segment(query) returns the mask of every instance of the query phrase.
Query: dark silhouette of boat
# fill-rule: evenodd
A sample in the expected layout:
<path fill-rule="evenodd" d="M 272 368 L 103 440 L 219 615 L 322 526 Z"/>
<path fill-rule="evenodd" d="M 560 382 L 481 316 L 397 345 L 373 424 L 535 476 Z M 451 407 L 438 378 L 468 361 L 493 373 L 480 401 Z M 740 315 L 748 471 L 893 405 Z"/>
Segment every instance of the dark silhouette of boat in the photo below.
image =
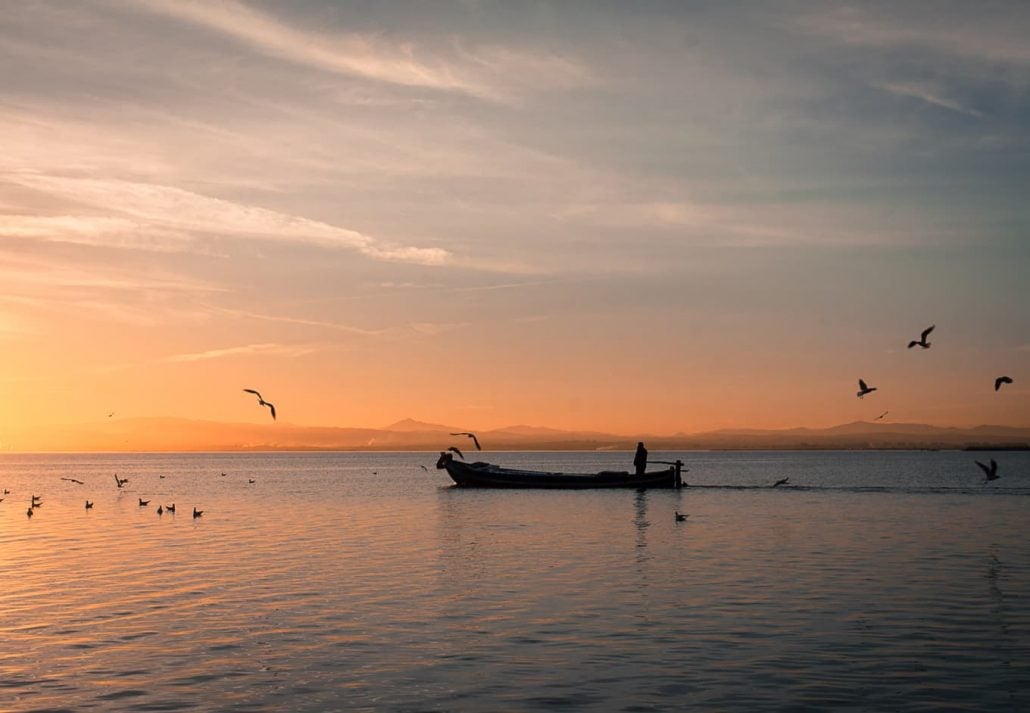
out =
<path fill-rule="evenodd" d="M 673 488 L 682 487 L 682 462 L 676 462 L 664 470 L 637 474 L 624 471 L 605 471 L 589 474 L 580 474 L 512 469 L 483 462 L 467 463 L 455 460 L 451 453 L 442 453 L 435 467 L 446 471 L 459 487 L 498 488 L 540 488 L 563 489 L 630 488 Z"/>

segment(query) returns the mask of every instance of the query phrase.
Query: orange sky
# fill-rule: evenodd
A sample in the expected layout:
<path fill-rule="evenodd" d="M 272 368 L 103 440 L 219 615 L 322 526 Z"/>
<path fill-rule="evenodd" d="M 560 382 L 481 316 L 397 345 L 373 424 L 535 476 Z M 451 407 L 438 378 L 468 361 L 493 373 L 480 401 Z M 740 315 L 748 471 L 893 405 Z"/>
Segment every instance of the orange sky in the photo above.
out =
<path fill-rule="evenodd" d="M 889 413 L 892 420 L 946 425 L 1030 425 L 1030 305 L 1027 186 L 1030 103 L 1025 92 L 1027 9 L 1018 4 L 993 12 L 953 9 L 930 18 L 907 9 L 798 7 L 641 9 L 554 4 L 521 14 L 465 4 L 352 9 L 315 1 L 281 6 L 116 0 L 96 6 L 44 2 L 8 9 L 0 34 L 0 278 L 0 445 L 15 449 L 22 435 L 64 424 L 150 416 L 261 423 L 269 416 L 242 388 L 257 388 L 278 407 L 281 421 L 305 425 L 380 427 L 405 417 L 472 428 L 525 424 L 632 434 L 690 432 L 726 427 L 825 426 Z M 905 345 L 933 322 L 930 350 L 907 350 Z M 860 376 L 880 390 L 862 401 L 854 396 Z M 1004 372 L 1016 382 L 995 394 L 992 379 Z"/>

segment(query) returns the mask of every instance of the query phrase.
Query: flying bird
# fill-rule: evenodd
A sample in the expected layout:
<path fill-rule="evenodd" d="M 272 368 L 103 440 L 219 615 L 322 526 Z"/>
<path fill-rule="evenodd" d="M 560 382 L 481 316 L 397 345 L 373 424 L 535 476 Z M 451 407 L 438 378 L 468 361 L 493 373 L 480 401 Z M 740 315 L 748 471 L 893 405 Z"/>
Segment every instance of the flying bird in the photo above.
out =
<path fill-rule="evenodd" d="M 202 516 L 203 512 L 204 511 L 197 510 L 195 506 L 194 505 L 193 512 L 193 518 L 198 518 Z"/>
<path fill-rule="evenodd" d="M 788 484 L 789 480 L 789 477 L 785 477 L 775 482 L 772 486 L 773 487 L 779 487 L 777 486 Z"/>
<path fill-rule="evenodd" d="M 870 387 L 865 383 L 863 379 L 859 379 L 858 382 L 860 390 L 857 392 L 857 396 L 861 398 L 870 393 L 878 389 L 875 387 Z"/>
<path fill-rule="evenodd" d="M 994 390 L 997 391 L 1000 389 L 1003 384 L 1012 384 L 1014 380 L 1010 377 L 1006 376 L 1000 376 L 995 379 L 994 386 Z"/>
<path fill-rule="evenodd" d="M 450 435 L 458 436 L 462 435 L 470 437 L 473 441 L 477 450 L 481 450 L 480 444 L 475 434 L 470 432 L 459 432 L 455 433 L 451 433 Z"/>
<path fill-rule="evenodd" d="M 273 421 L 276 420 L 276 411 L 275 407 L 272 403 L 265 401 L 261 395 L 257 390 L 251 389 L 243 389 L 244 392 L 251 393 L 257 396 L 259 405 L 263 406 L 267 406 L 270 410 Z"/>
<path fill-rule="evenodd" d="M 890 412 L 888 411 L 884 411 L 883 413 L 878 416 L 875 420 L 881 420 Z"/>
<path fill-rule="evenodd" d="M 931 345 L 931 343 L 926 341 L 927 336 L 934 330 L 935 326 L 934 324 L 922 331 L 919 341 L 915 340 L 909 342 L 908 347 L 910 349 L 916 346 L 919 346 L 924 349 L 928 349 Z"/>
<path fill-rule="evenodd" d="M 122 488 L 127 482 L 129 482 L 128 478 L 123 479 L 119 479 L 117 475 L 116 474 L 114 475 L 116 482 L 116 484 L 118 488 Z"/>
<path fill-rule="evenodd" d="M 111 412 L 107 414 L 107 417 L 110 418 L 115 414 L 115 412 Z"/>
<path fill-rule="evenodd" d="M 459 456 L 464 461 L 464 457 L 461 451 L 456 447 L 452 446 L 447 448 L 447 450 L 453 452 Z"/>
<path fill-rule="evenodd" d="M 677 511 L 675 513 L 675 518 L 677 522 L 681 522 L 686 520 L 687 518 L 687 514 L 682 514 Z"/>
<path fill-rule="evenodd" d="M 84 482 L 73 478 L 63 477 L 62 476 L 61 480 L 72 482 L 78 484 L 84 484 Z"/>
<path fill-rule="evenodd" d="M 999 478 L 997 471 L 997 464 L 993 457 L 990 461 L 990 466 L 988 466 L 979 461 L 975 461 L 976 465 L 978 465 L 984 473 L 986 477 L 985 483 Z"/>

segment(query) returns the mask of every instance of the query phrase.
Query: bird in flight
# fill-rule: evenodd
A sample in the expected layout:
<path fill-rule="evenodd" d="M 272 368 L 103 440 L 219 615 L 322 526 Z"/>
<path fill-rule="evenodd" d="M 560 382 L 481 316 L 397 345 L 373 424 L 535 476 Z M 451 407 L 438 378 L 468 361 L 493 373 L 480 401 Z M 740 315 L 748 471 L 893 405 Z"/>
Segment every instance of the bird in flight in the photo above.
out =
<path fill-rule="evenodd" d="M 447 450 L 453 452 L 459 456 L 464 461 L 464 457 L 461 451 L 456 447 L 452 446 L 447 448 Z"/>
<path fill-rule="evenodd" d="M 1000 376 L 995 379 L 994 386 L 994 390 L 997 391 L 1000 389 L 1003 384 L 1012 384 L 1014 380 L 1010 377 L 1006 376 Z"/>
<path fill-rule="evenodd" d="M 984 473 L 986 477 L 985 483 L 999 478 L 1000 477 L 997 473 L 997 464 L 993 457 L 990 461 L 990 467 L 979 461 L 975 461 L 976 465 L 978 465 Z"/>
<path fill-rule="evenodd" d="M 123 479 L 119 479 L 117 475 L 115 474 L 114 478 L 115 477 L 117 488 L 122 488 L 128 481 L 129 483 L 128 478 Z"/>
<path fill-rule="evenodd" d="M 107 417 L 110 418 L 115 414 L 115 412 L 111 412 L 107 414 Z"/>
<path fill-rule="evenodd" d="M 258 397 L 258 401 L 259 405 L 263 406 L 267 406 L 272 413 L 272 420 L 275 420 L 275 406 L 264 400 L 261 396 L 256 389 L 250 388 L 245 388 L 242 390 L 248 394 L 252 394 L 256 397 Z"/>
<path fill-rule="evenodd" d="M 789 483 L 789 477 L 785 477 L 773 483 L 772 487 L 777 487 L 781 485 L 784 485 Z"/>
<path fill-rule="evenodd" d="M 78 484 L 84 484 L 84 482 L 73 478 L 63 477 L 62 476 L 61 480 L 72 482 Z"/>
<path fill-rule="evenodd" d="M 878 416 L 875 420 L 881 420 L 889 413 L 888 411 L 884 411 L 883 413 Z"/>
<path fill-rule="evenodd" d="M 914 340 L 909 342 L 908 347 L 910 349 L 916 346 L 919 346 L 924 349 L 928 349 L 931 345 L 931 343 L 926 341 L 928 336 L 934 329 L 936 325 L 932 325 L 921 332 L 920 340 Z"/>
<path fill-rule="evenodd" d="M 857 396 L 861 398 L 870 393 L 878 389 L 875 387 L 870 387 L 865 383 L 863 379 L 859 379 L 858 382 L 860 390 L 857 392 Z"/>
<path fill-rule="evenodd" d="M 473 441 L 477 450 L 481 450 L 480 444 L 475 434 L 470 432 L 459 432 L 455 433 L 451 433 L 450 435 L 458 436 L 462 435 L 470 437 Z"/>

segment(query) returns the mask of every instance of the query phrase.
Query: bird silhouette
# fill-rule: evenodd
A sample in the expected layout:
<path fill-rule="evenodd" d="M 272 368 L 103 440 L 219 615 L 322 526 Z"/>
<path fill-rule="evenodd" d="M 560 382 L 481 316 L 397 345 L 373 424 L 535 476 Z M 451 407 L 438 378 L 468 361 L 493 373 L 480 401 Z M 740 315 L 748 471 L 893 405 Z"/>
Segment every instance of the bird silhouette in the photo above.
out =
<path fill-rule="evenodd" d="M 472 439 L 477 450 L 481 450 L 480 444 L 475 434 L 470 432 L 457 432 L 449 434 L 451 435 L 458 436 L 462 435 L 470 437 Z"/>
<path fill-rule="evenodd" d="M 423 470 L 427 472 L 428 472 L 428 468 L 424 465 L 420 465 L 419 467 Z"/>
<path fill-rule="evenodd" d="M 777 486 L 788 484 L 789 481 L 789 477 L 785 477 L 773 483 L 772 487 L 779 487 Z"/>
<path fill-rule="evenodd" d="M 675 518 L 677 522 L 681 522 L 686 520 L 687 518 L 687 514 L 682 514 L 677 511 L 675 513 Z"/>
<path fill-rule="evenodd" d="M 63 477 L 60 480 L 67 481 L 78 484 L 84 484 L 84 482 L 73 478 Z"/>
<path fill-rule="evenodd" d="M 93 508 L 93 502 L 86 499 L 85 504 L 85 509 L 88 510 Z"/>
<path fill-rule="evenodd" d="M 276 420 L 276 411 L 275 407 L 272 403 L 265 401 L 261 395 L 257 390 L 251 389 L 243 389 L 244 392 L 251 393 L 257 396 L 259 405 L 263 406 L 267 406 L 270 410 L 273 421 Z"/>
<path fill-rule="evenodd" d="M 984 473 L 986 477 L 985 483 L 999 478 L 997 471 L 998 467 L 996 461 L 992 458 L 990 461 L 990 466 L 988 466 L 979 461 L 975 461 L 976 465 L 978 465 Z"/>
<path fill-rule="evenodd" d="M 119 479 L 117 475 L 115 473 L 114 477 L 116 481 L 116 484 L 118 488 L 122 488 L 127 482 L 129 482 L 128 478 L 123 479 Z"/>
<path fill-rule="evenodd" d="M 464 461 L 464 457 L 461 451 L 456 447 L 452 446 L 447 448 L 448 451 L 451 451 L 458 455 Z"/>
<path fill-rule="evenodd" d="M 884 411 L 883 413 L 878 416 L 875 420 L 881 420 L 889 413 L 888 411 Z"/>
<path fill-rule="evenodd" d="M 255 479 L 248 479 L 248 483 L 250 484 L 254 484 L 256 482 Z"/>
<path fill-rule="evenodd" d="M 157 514 L 160 515 L 158 516 L 163 515 L 163 509 L 161 505 L 159 505 L 157 509 Z"/>
<path fill-rule="evenodd" d="M 1000 389 L 1003 384 L 1012 384 L 1014 380 L 1010 377 L 1006 376 L 1000 376 L 995 379 L 994 386 L 994 390 L 997 391 Z"/>
<path fill-rule="evenodd" d="M 202 516 L 203 512 L 204 511 L 197 510 L 195 506 L 194 505 L 193 512 L 193 518 L 198 518 Z"/>
<path fill-rule="evenodd" d="M 870 387 L 865 383 L 863 379 L 859 379 L 858 382 L 860 390 L 857 392 L 857 396 L 861 398 L 870 393 L 878 389 L 875 387 Z"/>
<path fill-rule="evenodd" d="M 922 331 L 920 340 L 914 340 L 909 342 L 908 347 L 910 349 L 916 346 L 919 346 L 924 349 L 928 349 L 931 345 L 931 343 L 926 341 L 927 337 L 934 330 L 935 326 L 934 324 Z"/>
<path fill-rule="evenodd" d="M 33 507 L 30 506 L 27 510 L 27 515 L 29 518 L 33 517 Z"/>
<path fill-rule="evenodd" d="M 143 507 L 149 504 L 150 500 L 143 500 L 142 498 L 138 498 L 138 503 L 140 507 Z"/>
<path fill-rule="evenodd" d="M 176 510 L 176 507 L 174 503 L 165 507 L 166 511 L 175 514 Z"/>

